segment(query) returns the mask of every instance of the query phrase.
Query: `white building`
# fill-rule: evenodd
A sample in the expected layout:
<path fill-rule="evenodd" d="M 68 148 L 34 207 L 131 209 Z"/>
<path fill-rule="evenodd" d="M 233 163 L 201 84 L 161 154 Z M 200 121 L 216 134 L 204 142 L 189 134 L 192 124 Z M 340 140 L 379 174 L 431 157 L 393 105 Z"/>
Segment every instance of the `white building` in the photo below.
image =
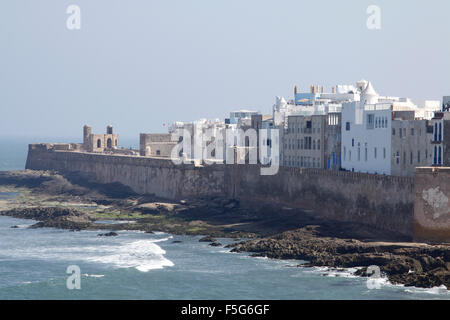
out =
<path fill-rule="evenodd" d="M 431 164 L 430 152 L 431 148 L 427 121 L 422 112 L 420 121 L 414 116 L 421 110 L 408 99 L 393 97 L 382 97 L 377 94 L 370 82 L 367 82 L 361 94 L 360 100 L 343 104 L 342 111 L 342 168 L 350 171 L 403 176 L 411 176 L 414 172 L 414 167 Z"/>
<path fill-rule="evenodd" d="M 237 110 L 239 111 L 234 111 L 230 112 L 230 117 L 228 121 L 226 120 L 227 123 L 232 124 L 238 124 L 239 120 L 248 119 L 248 120 L 252 118 L 250 116 L 259 114 L 260 113 L 256 111 L 244 110 Z"/>

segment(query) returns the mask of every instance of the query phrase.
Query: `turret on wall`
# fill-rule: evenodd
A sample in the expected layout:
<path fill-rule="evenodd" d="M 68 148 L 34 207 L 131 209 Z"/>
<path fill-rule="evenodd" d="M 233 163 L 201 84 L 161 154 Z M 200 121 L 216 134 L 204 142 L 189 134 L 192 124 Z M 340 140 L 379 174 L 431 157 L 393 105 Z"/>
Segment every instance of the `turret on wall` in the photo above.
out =
<path fill-rule="evenodd" d="M 113 134 L 113 128 L 111 125 L 107 125 L 106 134 L 93 134 L 91 126 L 85 125 L 83 129 L 83 147 L 84 151 L 91 152 L 104 152 L 114 150 L 118 148 L 118 134 Z"/>

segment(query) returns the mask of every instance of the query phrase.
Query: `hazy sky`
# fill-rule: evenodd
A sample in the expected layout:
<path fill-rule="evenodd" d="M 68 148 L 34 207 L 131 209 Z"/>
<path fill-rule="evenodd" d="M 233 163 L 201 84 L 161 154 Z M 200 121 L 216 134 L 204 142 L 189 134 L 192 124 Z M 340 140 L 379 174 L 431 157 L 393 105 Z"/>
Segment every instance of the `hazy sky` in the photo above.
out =
<path fill-rule="evenodd" d="M 442 0 L 415 1 L 343 0 L 286 1 L 238 0 L 115 0 L 1 0 L 0 5 L 0 136 L 21 135 L 81 137 L 83 124 L 89 123 L 95 132 L 102 133 L 107 124 L 112 124 L 121 136 L 138 138 L 139 132 L 167 132 L 162 123 L 194 120 L 200 118 L 225 118 L 232 109 L 248 108 L 270 113 L 276 95 L 291 98 L 294 84 L 307 91 L 311 84 L 330 86 L 338 84 L 353 84 L 362 78 L 369 79 L 380 94 L 410 97 L 414 100 L 441 100 L 442 96 L 450 94 L 450 1 Z M 81 29 L 71 31 L 66 28 L 67 8 L 71 3 L 81 7 Z M 366 8 L 373 3 L 381 8 L 381 30 L 368 30 Z"/>

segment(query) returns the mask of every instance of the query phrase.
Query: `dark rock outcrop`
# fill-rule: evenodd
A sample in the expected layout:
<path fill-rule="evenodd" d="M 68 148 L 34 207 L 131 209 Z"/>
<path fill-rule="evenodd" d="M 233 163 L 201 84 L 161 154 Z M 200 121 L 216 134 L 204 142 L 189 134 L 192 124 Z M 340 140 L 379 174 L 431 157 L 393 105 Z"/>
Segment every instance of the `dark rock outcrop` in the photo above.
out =
<path fill-rule="evenodd" d="M 104 236 L 106 237 L 117 236 L 119 235 L 115 232 L 110 232 L 106 233 L 101 233 L 96 236 Z"/>
<path fill-rule="evenodd" d="M 217 239 L 213 238 L 215 237 L 208 236 L 206 236 L 204 237 L 200 239 L 199 238 L 199 242 L 217 242 Z"/>
<path fill-rule="evenodd" d="M 366 276 L 367 267 L 375 265 L 379 267 L 382 273 L 386 274 L 391 283 L 412 286 L 429 288 L 444 285 L 450 289 L 450 246 L 433 246 L 422 244 L 414 244 L 374 242 L 363 242 L 356 240 L 319 237 L 315 236 L 315 228 L 309 227 L 287 232 L 276 236 L 255 240 L 251 240 L 229 245 L 233 252 L 253 252 L 252 256 L 264 256 L 277 259 L 294 259 L 308 261 L 301 267 L 324 266 L 338 268 L 364 267 L 356 272 L 357 275 Z"/>

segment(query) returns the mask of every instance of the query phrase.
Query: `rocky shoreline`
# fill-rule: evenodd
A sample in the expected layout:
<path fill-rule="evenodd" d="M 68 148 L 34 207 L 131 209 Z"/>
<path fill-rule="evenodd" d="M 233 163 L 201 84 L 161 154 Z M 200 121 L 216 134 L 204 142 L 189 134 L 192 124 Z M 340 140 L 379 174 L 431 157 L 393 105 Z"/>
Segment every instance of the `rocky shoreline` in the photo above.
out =
<path fill-rule="evenodd" d="M 341 239 L 325 237 L 317 237 L 319 226 L 309 226 L 303 228 L 287 232 L 271 237 L 246 241 L 228 246 L 234 252 L 253 252 L 252 256 L 262 256 L 277 259 L 289 259 L 304 260 L 309 262 L 300 266 L 304 267 L 323 266 L 337 268 L 349 268 L 362 267 L 354 274 L 362 276 L 372 276 L 372 272 L 367 273 L 367 268 L 371 266 L 379 266 L 381 273 L 386 275 L 391 283 L 425 288 L 438 287 L 444 285 L 448 288 L 450 287 L 450 247 L 442 245 L 433 245 L 410 243 L 364 242 L 353 239 Z"/>
<path fill-rule="evenodd" d="M 200 240 L 208 242 L 213 246 L 222 246 L 215 238 L 251 239 L 227 246 L 234 252 L 248 252 L 255 256 L 263 256 L 276 259 L 292 259 L 308 261 L 300 267 L 316 267 L 349 268 L 360 267 L 355 275 L 368 276 L 367 267 L 378 266 L 391 283 L 426 288 L 445 286 L 450 289 L 450 246 L 413 243 L 401 236 L 361 225 L 321 220 L 310 213 L 274 208 L 254 209 L 241 207 L 237 200 L 216 198 L 187 200 L 173 202 L 149 196 L 139 196 L 120 184 L 98 185 L 72 177 L 64 177 L 56 173 L 36 171 L 0 172 L 0 192 L 18 192 L 19 197 L 8 200 L 0 200 L 0 214 L 39 221 L 31 228 L 52 227 L 74 231 L 85 230 L 108 230 L 98 236 L 116 236 L 116 230 L 139 230 L 147 232 L 160 231 L 175 234 L 208 235 Z"/>

